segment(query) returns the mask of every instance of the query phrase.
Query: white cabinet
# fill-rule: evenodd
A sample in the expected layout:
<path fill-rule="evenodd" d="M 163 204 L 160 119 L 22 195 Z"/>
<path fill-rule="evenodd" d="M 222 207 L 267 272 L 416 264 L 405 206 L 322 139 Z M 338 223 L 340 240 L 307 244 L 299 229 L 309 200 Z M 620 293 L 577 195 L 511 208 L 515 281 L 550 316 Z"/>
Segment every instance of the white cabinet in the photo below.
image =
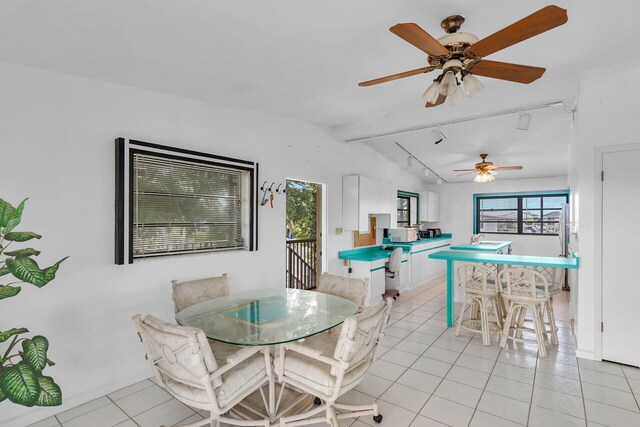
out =
<path fill-rule="evenodd" d="M 446 269 L 446 262 L 429 258 L 429 255 L 442 250 L 448 250 L 451 244 L 451 239 L 438 239 L 434 241 L 411 245 L 411 280 L 410 287 L 414 287 L 425 283 L 445 273 Z"/>
<path fill-rule="evenodd" d="M 342 228 L 346 230 L 356 230 L 362 233 L 370 233 L 369 215 L 374 214 L 386 214 L 390 215 L 392 209 L 391 200 L 391 184 L 387 181 L 382 181 L 362 176 L 354 175 L 343 176 L 343 221 Z M 392 202 L 395 203 L 395 196 Z"/>
<path fill-rule="evenodd" d="M 420 197 L 419 206 L 419 220 L 422 222 L 438 222 L 440 215 L 440 202 L 438 193 L 430 192 L 419 192 Z"/>

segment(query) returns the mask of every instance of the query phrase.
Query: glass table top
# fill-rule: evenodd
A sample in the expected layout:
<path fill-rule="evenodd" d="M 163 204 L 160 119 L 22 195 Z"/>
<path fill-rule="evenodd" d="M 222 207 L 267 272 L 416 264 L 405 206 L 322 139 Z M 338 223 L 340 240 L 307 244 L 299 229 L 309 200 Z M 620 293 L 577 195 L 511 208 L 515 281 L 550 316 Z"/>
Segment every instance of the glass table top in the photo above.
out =
<path fill-rule="evenodd" d="M 357 307 L 353 302 L 337 296 L 311 291 L 284 288 L 282 289 L 262 289 L 239 293 L 194 304 L 176 314 L 176 320 L 180 325 L 201 328 L 208 338 L 232 344 L 243 345 L 269 345 L 298 340 L 327 330 L 340 324 L 349 316 L 357 313 Z"/>

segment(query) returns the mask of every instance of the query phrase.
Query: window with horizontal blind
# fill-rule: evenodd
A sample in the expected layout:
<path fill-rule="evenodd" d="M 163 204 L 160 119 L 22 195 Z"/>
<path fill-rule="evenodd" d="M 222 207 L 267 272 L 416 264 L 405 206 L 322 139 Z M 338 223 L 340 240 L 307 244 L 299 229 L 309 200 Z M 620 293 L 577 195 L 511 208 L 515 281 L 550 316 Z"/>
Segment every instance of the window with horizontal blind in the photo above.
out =
<path fill-rule="evenodd" d="M 474 227 L 477 233 L 515 234 L 538 235 L 557 235 L 559 231 L 562 205 L 569 203 L 569 192 L 556 192 L 552 193 L 536 193 L 493 195 L 474 195 L 476 213 Z"/>
<path fill-rule="evenodd" d="M 129 260 L 166 255 L 175 255 L 200 252 L 239 250 L 252 250 L 254 221 L 253 205 L 254 193 L 254 168 L 235 162 L 220 162 L 193 156 L 179 155 L 166 146 L 162 151 L 150 151 L 133 148 L 129 149 L 129 222 Z"/>

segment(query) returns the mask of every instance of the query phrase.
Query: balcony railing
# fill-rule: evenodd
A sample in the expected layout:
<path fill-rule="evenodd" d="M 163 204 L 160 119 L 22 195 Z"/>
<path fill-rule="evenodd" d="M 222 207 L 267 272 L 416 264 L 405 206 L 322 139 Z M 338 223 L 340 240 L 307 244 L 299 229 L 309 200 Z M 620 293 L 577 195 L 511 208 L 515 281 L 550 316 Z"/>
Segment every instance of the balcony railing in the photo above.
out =
<path fill-rule="evenodd" d="M 286 255 L 287 259 L 286 280 L 288 288 L 302 289 L 307 290 L 316 288 L 317 276 L 317 250 L 316 239 L 291 239 L 286 242 L 287 253 Z"/>

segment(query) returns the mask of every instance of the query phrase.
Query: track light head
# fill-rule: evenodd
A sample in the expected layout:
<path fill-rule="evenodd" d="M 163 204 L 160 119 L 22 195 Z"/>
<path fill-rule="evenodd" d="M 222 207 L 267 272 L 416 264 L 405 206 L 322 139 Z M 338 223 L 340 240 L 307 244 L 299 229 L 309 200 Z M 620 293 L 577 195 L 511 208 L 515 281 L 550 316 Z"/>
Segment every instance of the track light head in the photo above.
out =
<path fill-rule="evenodd" d="M 529 127 L 531 122 L 532 117 L 530 113 L 520 113 L 518 121 L 517 129 L 520 130 L 528 130 Z"/>

